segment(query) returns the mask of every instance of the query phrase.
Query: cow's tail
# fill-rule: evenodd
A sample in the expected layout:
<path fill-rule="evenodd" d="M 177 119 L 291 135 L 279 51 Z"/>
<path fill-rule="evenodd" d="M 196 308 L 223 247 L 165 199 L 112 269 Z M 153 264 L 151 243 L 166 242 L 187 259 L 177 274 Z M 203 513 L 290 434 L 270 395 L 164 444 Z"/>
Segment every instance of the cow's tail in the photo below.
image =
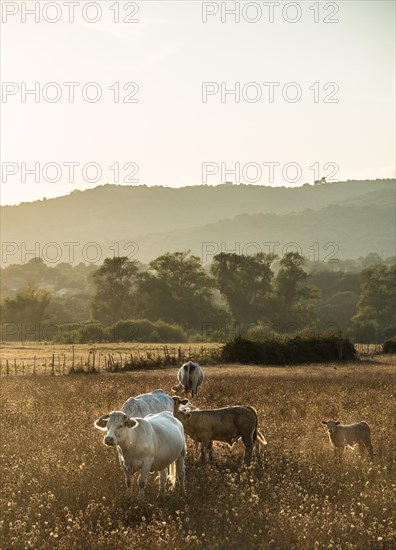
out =
<path fill-rule="evenodd" d="M 176 462 L 172 462 L 169 468 L 168 478 L 172 486 L 175 487 L 176 481 Z"/>
<path fill-rule="evenodd" d="M 267 441 L 264 436 L 260 431 L 261 430 L 257 430 L 257 438 L 262 445 L 267 445 Z"/>
<path fill-rule="evenodd" d="M 191 373 L 194 372 L 195 368 L 195 364 L 190 361 L 189 360 L 187 369 L 188 375 L 188 390 L 192 390 L 193 386 L 193 384 L 191 378 Z"/>
<path fill-rule="evenodd" d="M 253 440 L 253 442 L 256 442 L 258 435 L 258 421 L 257 412 L 253 407 L 246 405 L 246 408 L 250 409 L 254 414 L 255 416 L 255 425 L 252 436 Z"/>

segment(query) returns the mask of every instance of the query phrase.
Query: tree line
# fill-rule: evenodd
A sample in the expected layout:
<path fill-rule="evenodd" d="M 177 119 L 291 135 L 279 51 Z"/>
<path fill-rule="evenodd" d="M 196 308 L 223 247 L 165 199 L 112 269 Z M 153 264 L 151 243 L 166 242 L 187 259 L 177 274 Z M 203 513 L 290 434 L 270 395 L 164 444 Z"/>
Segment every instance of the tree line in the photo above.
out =
<path fill-rule="evenodd" d="M 103 328 L 112 327 L 119 322 L 130 320 L 148 320 L 151 324 L 159 322 L 181 328 L 176 334 L 183 334 L 192 341 L 227 338 L 235 330 L 256 338 L 272 333 L 293 333 L 308 330 L 341 330 L 356 340 L 377 342 L 396 333 L 395 308 L 395 266 L 382 263 L 371 263 L 360 271 L 345 271 L 341 269 L 319 269 L 296 252 L 290 252 L 281 258 L 271 254 L 241 255 L 234 253 L 218 253 L 209 266 L 203 266 L 199 257 L 186 251 L 163 254 L 146 265 L 123 257 L 106 258 L 100 267 L 80 265 L 75 267 L 63 263 L 51 269 L 40 260 L 30 262 L 24 266 L 10 266 L 6 268 L 9 281 L 21 276 L 23 269 L 29 278 L 27 284 L 14 295 L 5 296 L 1 306 L 2 323 L 74 323 L 95 322 Z M 44 276 L 50 270 L 52 279 L 52 291 L 43 287 Z M 3 285 L 2 291 L 7 293 L 8 288 Z"/>

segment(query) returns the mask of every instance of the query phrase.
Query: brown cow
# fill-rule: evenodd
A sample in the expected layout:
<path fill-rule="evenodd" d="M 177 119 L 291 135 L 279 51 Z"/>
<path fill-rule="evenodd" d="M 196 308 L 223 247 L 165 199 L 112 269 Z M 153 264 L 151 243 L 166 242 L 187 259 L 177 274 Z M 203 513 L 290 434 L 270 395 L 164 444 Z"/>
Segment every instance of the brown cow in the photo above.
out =
<path fill-rule="evenodd" d="M 232 445 L 241 437 L 245 447 L 245 462 L 249 464 L 251 462 L 253 447 L 256 443 L 258 439 L 264 444 L 266 444 L 265 438 L 258 432 L 257 421 L 257 414 L 254 408 L 247 406 L 236 406 L 207 410 L 193 410 L 189 412 L 184 412 L 179 408 L 182 401 L 179 397 L 173 397 L 174 403 L 174 416 L 182 422 L 186 434 L 188 435 L 195 441 L 201 443 L 201 460 L 205 461 L 205 449 L 209 450 L 209 458 L 213 458 L 213 441 L 221 441 Z"/>

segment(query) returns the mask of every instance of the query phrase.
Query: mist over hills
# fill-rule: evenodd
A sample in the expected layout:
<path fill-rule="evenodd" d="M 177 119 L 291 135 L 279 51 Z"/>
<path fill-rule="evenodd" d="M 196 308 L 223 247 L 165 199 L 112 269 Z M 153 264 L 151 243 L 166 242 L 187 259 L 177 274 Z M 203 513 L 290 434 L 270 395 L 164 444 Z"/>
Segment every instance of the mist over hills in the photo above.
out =
<path fill-rule="evenodd" d="M 296 242 L 306 256 L 314 257 L 314 250 L 309 250 L 315 243 L 324 256 L 353 259 L 375 251 L 385 257 L 395 255 L 395 179 L 329 183 L 292 188 L 243 185 L 196 186 L 179 188 L 107 185 L 84 191 L 75 191 L 64 197 L 1 207 L 2 243 L 15 243 L 19 250 L 23 242 L 30 251 L 37 242 L 39 251 L 49 242 L 58 243 L 61 249 L 64 242 L 79 242 L 75 248 L 74 263 L 88 259 L 80 252 L 85 243 L 94 242 L 103 248 L 103 258 L 114 254 L 110 247 L 115 242 L 123 243 L 136 242 L 140 250 L 134 257 L 146 263 L 163 252 L 190 249 L 201 257 L 204 242 L 214 243 L 211 250 L 226 248 L 231 250 L 240 242 L 240 252 L 247 243 L 258 243 L 264 252 L 269 250 L 262 243 L 281 243 L 275 250 L 279 254 L 286 243 Z M 21 262 L 20 253 L 5 256 L 3 252 L 2 265 Z M 62 254 L 58 261 L 70 261 L 66 254 Z M 323 249 L 328 242 L 338 246 Z M 254 246 L 250 246 L 249 253 L 254 253 Z"/>
<path fill-rule="evenodd" d="M 184 250 L 190 248 L 205 261 L 211 261 L 213 254 L 223 251 L 251 254 L 258 252 L 270 252 L 270 247 L 274 252 L 282 255 L 288 251 L 297 251 L 312 260 L 321 261 L 329 261 L 333 259 L 354 259 L 374 251 L 386 258 L 395 254 L 394 213 L 392 209 L 373 206 L 347 206 L 331 205 L 322 209 L 283 214 L 269 214 L 239 215 L 230 220 L 225 220 L 181 232 L 177 231 L 144 237 L 139 241 L 141 256 L 147 249 L 158 255 L 169 248 L 169 242 L 174 250 Z"/>

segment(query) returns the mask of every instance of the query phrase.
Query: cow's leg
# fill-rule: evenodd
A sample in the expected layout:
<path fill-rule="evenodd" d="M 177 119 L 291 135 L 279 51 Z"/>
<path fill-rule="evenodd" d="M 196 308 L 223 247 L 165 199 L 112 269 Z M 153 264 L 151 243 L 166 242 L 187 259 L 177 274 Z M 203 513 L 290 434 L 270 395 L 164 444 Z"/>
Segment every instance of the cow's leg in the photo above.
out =
<path fill-rule="evenodd" d="M 127 470 L 126 469 L 125 474 L 126 485 L 128 489 L 131 489 L 133 486 L 134 475 L 133 472 Z"/>
<path fill-rule="evenodd" d="M 176 473 L 178 481 L 180 488 L 183 493 L 185 492 L 185 461 L 184 463 L 185 455 L 185 449 L 184 447 L 181 453 L 176 461 Z"/>
<path fill-rule="evenodd" d="M 194 447 L 194 457 L 197 458 L 199 454 L 200 447 L 200 443 L 198 441 L 192 440 Z"/>
<path fill-rule="evenodd" d="M 206 444 L 203 442 L 201 442 L 200 453 L 200 459 L 202 463 L 205 463 L 205 452 L 207 444 Z"/>
<path fill-rule="evenodd" d="M 208 449 L 208 454 L 210 463 L 211 461 L 212 463 L 214 459 L 213 448 L 213 441 L 210 441 L 207 447 Z"/>
<path fill-rule="evenodd" d="M 162 496 L 165 492 L 166 488 L 167 472 L 167 468 L 164 469 L 159 471 L 159 496 Z"/>
<path fill-rule="evenodd" d="M 363 442 L 359 442 L 358 445 L 360 456 L 363 458 L 365 456 L 366 450 L 366 446 Z"/>
<path fill-rule="evenodd" d="M 343 446 L 339 447 L 334 447 L 335 457 L 335 458 L 337 462 L 341 462 L 342 460 L 344 448 Z"/>
<path fill-rule="evenodd" d="M 369 439 L 366 443 L 366 448 L 368 452 L 370 458 L 372 461 L 374 457 L 373 454 L 373 447 L 370 440 Z"/>
<path fill-rule="evenodd" d="M 133 486 L 134 472 L 129 470 L 123 463 L 122 465 L 121 463 L 125 478 L 125 482 L 128 489 L 131 489 Z"/>
<path fill-rule="evenodd" d="M 126 485 L 128 489 L 132 487 L 133 478 L 131 478 L 131 475 L 129 470 L 127 467 L 123 458 L 123 454 L 121 453 L 119 449 L 118 450 L 118 454 L 119 462 L 124 473 Z"/>
<path fill-rule="evenodd" d="M 245 448 L 245 455 L 244 459 L 246 464 L 250 464 L 252 459 L 253 449 L 253 439 L 251 435 L 242 435 L 242 440 L 244 444 Z"/>
<path fill-rule="evenodd" d="M 145 489 L 147 481 L 150 471 L 150 466 L 152 465 L 145 463 L 144 462 L 141 468 L 141 473 L 139 477 L 139 497 L 144 498 L 145 494 Z"/>
<path fill-rule="evenodd" d="M 254 443 L 254 447 L 255 455 L 257 459 L 260 457 L 260 450 L 261 452 L 260 446 L 260 442 L 257 437 L 257 439 Z"/>
<path fill-rule="evenodd" d="M 373 449 L 370 435 L 367 435 L 362 442 L 362 443 L 365 448 L 365 449 L 369 455 L 370 459 L 373 460 Z"/>

